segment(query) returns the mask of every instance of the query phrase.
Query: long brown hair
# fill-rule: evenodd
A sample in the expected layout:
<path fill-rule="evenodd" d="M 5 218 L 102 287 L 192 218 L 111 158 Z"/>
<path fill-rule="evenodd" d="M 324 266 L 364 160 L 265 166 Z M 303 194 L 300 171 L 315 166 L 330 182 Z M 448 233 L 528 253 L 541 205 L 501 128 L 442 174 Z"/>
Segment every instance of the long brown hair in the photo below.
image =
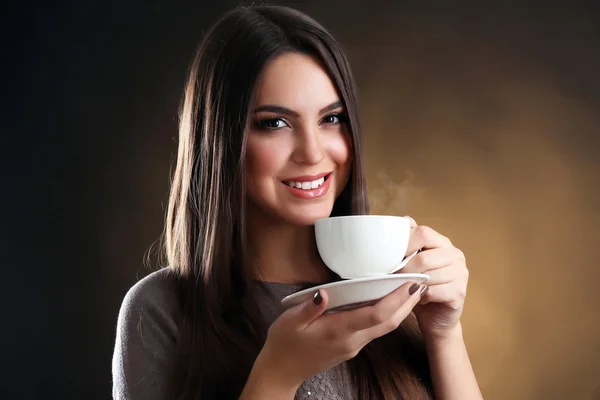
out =
<path fill-rule="evenodd" d="M 302 13 L 286 7 L 256 6 L 235 9 L 221 18 L 204 37 L 191 66 L 181 110 L 177 162 L 173 177 L 165 228 L 165 253 L 172 272 L 179 283 L 182 314 L 175 371 L 171 381 L 174 399 L 226 399 L 239 397 L 254 361 L 265 341 L 267 328 L 257 307 L 252 272 L 246 263 L 245 214 L 245 159 L 246 127 L 261 72 L 269 61 L 285 52 L 299 52 L 319 58 L 338 90 L 349 117 L 348 128 L 352 140 L 353 162 L 350 180 L 335 203 L 332 215 L 368 214 L 368 204 L 362 158 L 362 142 L 358 117 L 356 88 L 347 59 L 339 45 L 323 27 Z M 397 331 L 370 343 L 349 363 L 358 399 L 430 399 L 430 378 L 424 346 L 415 321 L 411 316 Z"/>

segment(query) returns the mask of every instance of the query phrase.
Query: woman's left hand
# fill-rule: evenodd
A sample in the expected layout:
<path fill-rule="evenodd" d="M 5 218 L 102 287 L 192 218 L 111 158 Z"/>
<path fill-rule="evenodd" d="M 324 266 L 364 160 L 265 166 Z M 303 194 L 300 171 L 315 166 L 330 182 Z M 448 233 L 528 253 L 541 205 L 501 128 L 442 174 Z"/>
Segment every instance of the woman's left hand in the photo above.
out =
<path fill-rule="evenodd" d="M 464 253 L 453 245 L 449 239 L 427 226 L 418 226 L 415 221 L 411 219 L 412 230 L 407 253 L 411 254 L 420 249 L 419 253 L 413 257 L 399 273 L 423 273 L 429 275 L 430 279 L 426 282 L 428 289 L 418 306 L 414 310 L 421 330 L 425 338 L 442 339 L 451 333 L 457 327 L 463 308 L 466 295 L 469 272 L 467 268 Z"/>

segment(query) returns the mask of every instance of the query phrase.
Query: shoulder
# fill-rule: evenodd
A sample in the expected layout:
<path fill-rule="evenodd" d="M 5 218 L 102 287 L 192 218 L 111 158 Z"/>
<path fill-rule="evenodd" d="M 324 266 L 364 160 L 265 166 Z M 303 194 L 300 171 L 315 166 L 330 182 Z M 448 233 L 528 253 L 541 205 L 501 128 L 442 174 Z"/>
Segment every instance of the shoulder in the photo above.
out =
<path fill-rule="evenodd" d="M 177 280 L 168 268 L 147 275 L 130 288 L 123 300 L 118 316 L 115 345 L 112 364 L 113 380 L 113 396 L 118 399 L 141 398 L 155 399 L 157 394 L 166 389 L 168 377 L 173 369 L 181 311 L 180 312 Z M 147 398 L 150 393 L 155 393 Z"/>
<path fill-rule="evenodd" d="M 175 277 L 170 269 L 165 268 L 150 274 L 139 281 L 129 289 L 123 300 L 120 311 L 120 316 L 124 317 L 130 315 L 153 309 L 167 312 L 172 316 L 178 313 L 179 306 L 177 282 Z"/>

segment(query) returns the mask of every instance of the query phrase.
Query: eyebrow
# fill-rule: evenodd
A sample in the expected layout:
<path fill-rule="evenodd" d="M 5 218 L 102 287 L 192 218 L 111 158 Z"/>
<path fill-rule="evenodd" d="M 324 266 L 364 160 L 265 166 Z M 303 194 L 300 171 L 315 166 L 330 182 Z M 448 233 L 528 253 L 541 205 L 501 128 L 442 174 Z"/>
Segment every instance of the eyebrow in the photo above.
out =
<path fill-rule="evenodd" d="M 299 113 L 288 108 L 280 106 L 272 105 L 265 105 L 255 108 L 254 113 L 265 112 L 271 112 L 295 117 L 299 117 Z M 338 108 L 342 107 L 343 105 L 342 101 L 336 101 L 319 110 L 319 114 L 323 114 Z"/>

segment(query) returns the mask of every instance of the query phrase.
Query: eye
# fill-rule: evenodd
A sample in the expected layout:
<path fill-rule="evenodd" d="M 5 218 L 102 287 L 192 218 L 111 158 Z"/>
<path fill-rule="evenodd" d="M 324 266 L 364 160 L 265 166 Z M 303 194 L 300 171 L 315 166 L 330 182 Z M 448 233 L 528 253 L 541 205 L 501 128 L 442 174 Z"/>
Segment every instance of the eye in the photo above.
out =
<path fill-rule="evenodd" d="M 282 119 L 280 118 L 268 118 L 270 119 L 265 119 L 257 121 L 255 125 L 258 129 L 273 130 L 277 130 L 285 127 L 289 125 Z"/>
<path fill-rule="evenodd" d="M 338 114 L 330 114 L 326 116 L 322 119 L 322 123 L 327 124 L 339 124 L 346 123 L 347 121 L 347 117 L 346 115 L 337 113 Z"/>

